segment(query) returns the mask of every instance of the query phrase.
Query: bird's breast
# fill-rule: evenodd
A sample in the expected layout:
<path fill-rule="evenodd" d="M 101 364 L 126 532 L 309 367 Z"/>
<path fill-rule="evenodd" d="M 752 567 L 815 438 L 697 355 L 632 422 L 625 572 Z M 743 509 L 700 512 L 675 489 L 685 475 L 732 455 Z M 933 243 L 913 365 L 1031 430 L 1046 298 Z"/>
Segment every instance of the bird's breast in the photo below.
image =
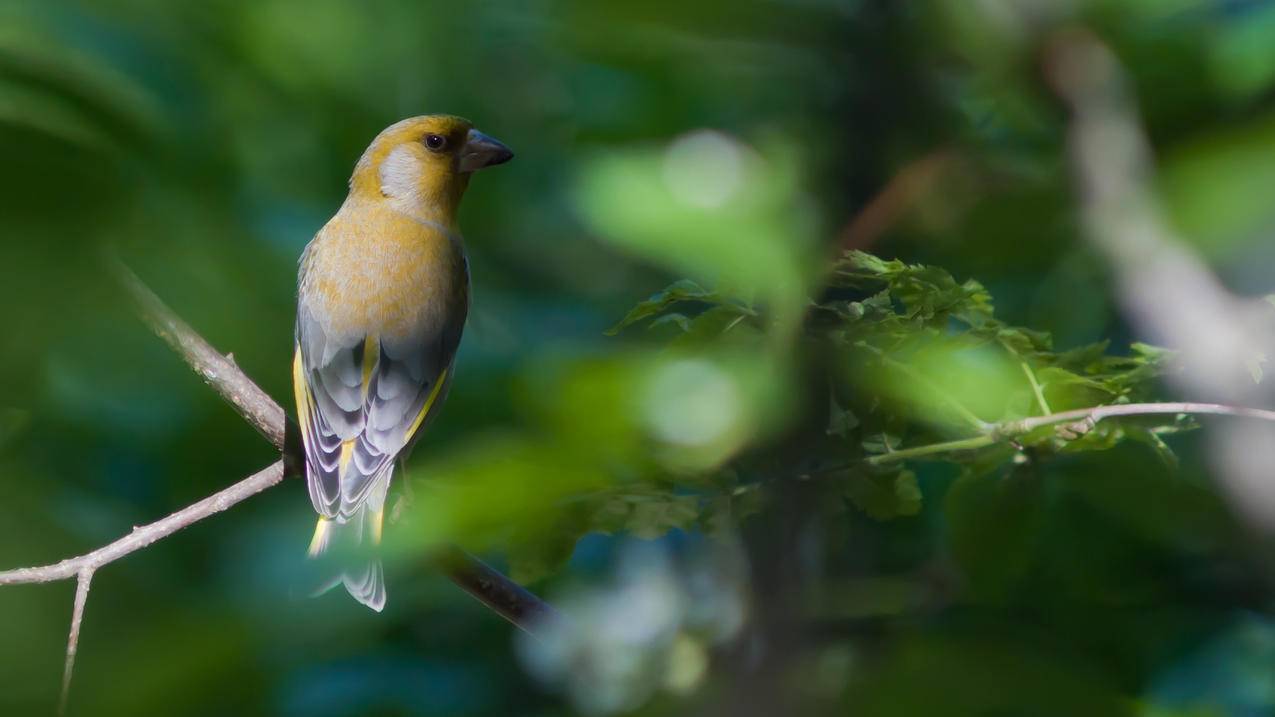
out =
<path fill-rule="evenodd" d="M 467 307 L 468 277 L 461 243 L 445 226 L 408 217 L 392 211 L 351 212 L 347 217 L 344 208 L 315 238 L 303 259 L 300 294 L 331 335 L 355 338 L 371 334 L 403 340 L 440 331 L 446 322 Z"/>

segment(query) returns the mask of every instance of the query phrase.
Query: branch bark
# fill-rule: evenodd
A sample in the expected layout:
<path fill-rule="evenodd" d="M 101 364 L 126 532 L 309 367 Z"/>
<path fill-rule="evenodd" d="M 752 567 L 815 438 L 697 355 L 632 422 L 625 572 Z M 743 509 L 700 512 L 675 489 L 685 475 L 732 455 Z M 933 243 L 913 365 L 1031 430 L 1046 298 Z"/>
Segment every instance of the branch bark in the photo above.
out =
<path fill-rule="evenodd" d="M 135 305 L 141 318 L 211 387 L 227 400 L 253 427 L 282 452 L 282 459 L 245 479 L 151 524 L 134 528 L 132 532 L 96 550 L 49 565 L 21 568 L 0 572 L 0 586 L 77 579 L 77 587 L 68 639 L 58 714 L 65 710 L 91 580 L 97 569 L 148 546 L 196 522 L 227 509 L 280 482 L 288 475 L 299 475 L 304 462 L 298 431 L 281 406 L 244 374 L 230 357 L 222 355 L 180 318 L 125 265 L 115 261 L 113 269 Z M 517 627 L 535 636 L 539 626 L 559 615 L 552 607 L 507 577 L 458 548 L 447 548 L 433 560 L 436 567 L 467 593 Z"/>
<path fill-rule="evenodd" d="M 139 315 L 155 334 L 165 341 L 205 382 L 225 399 L 263 436 L 279 449 L 284 449 L 288 421 L 284 409 L 242 372 L 232 358 L 222 355 L 180 318 L 127 267 L 118 261 L 113 261 L 113 268 L 120 282 L 136 305 Z"/>
<path fill-rule="evenodd" d="M 135 528 L 131 533 L 89 553 L 45 566 L 23 568 L 0 572 L 0 586 L 13 584 L 50 582 L 75 577 L 86 571 L 91 572 L 170 535 L 198 521 L 222 511 L 282 481 L 285 475 L 283 461 L 277 461 L 268 467 L 237 483 L 153 523 Z"/>

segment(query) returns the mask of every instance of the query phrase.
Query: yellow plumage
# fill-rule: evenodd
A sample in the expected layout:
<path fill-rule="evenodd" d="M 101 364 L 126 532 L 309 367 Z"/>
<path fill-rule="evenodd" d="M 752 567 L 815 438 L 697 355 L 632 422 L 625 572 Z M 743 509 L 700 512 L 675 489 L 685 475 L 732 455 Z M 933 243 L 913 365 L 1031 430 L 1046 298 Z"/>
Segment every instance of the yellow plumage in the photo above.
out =
<path fill-rule="evenodd" d="M 445 114 L 407 119 L 381 132 L 357 163 L 344 204 L 306 248 L 300 264 L 294 386 L 306 457 L 307 483 L 313 505 L 320 516 L 310 548 L 312 557 L 322 554 L 343 534 L 353 545 L 380 543 L 385 497 L 395 463 L 419 436 L 419 430 L 442 403 L 468 306 L 470 277 L 455 214 L 473 171 L 508 160 L 513 155 L 503 145 L 473 129 L 467 120 Z M 384 590 L 379 561 L 374 560 L 359 573 L 346 570 L 339 580 L 356 599 L 378 611 L 384 604 Z"/>

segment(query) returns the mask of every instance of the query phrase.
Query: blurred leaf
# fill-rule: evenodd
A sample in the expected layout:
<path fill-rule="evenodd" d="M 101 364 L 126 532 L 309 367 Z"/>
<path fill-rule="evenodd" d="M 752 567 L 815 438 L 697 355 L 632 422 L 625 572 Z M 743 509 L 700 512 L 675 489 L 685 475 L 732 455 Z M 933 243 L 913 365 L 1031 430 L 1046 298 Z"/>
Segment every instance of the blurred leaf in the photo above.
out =
<path fill-rule="evenodd" d="M 860 425 L 859 420 L 852 411 L 839 405 L 835 397 L 830 395 L 828 434 L 842 438 L 846 438 L 854 428 Z"/>
<path fill-rule="evenodd" d="M 916 515 L 920 511 L 922 498 L 914 472 L 908 470 L 900 470 L 892 472 L 866 471 L 853 471 L 844 481 L 845 495 L 862 511 L 877 520 L 886 520 L 898 517 Z"/>
<path fill-rule="evenodd" d="M 30 421 L 30 413 L 21 409 L 11 408 L 0 408 L 0 450 L 7 448 L 9 444 L 18 438 L 26 431 Z"/>
<path fill-rule="evenodd" d="M 590 527 L 594 530 L 609 534 L 626 532 L 640 538 L 650 539 L 659 537 L 674 529 L 686 530 L 694 526 L 700 515 L 699 498 L 691 495 L 672 495 L 653 492 L 646 494 L 624 494 L 612 496 L 599 507 L 591 520 Z"/>
<path fill-rule="evenodd" d="M 1004 600 L 1031 568 L 1045 510 L 1042 482 L 1029 466 L 1016 466 L 1000 471 L 985 465 L 967 468 L 948 491 L 944 507 L 948 533 L 954 556 L 969 580 L 973 592 L 982 598 L 997 601 Z"/>
<path fill-rule="evenodd" d="M 725 300 L 716 292 L 704 289 L 691 280 L 680 280 L 635 306 L 620 322 L 606 331 L 607 335 L 614 335 L 631 325 L 663 314 L 670 308 L 680 302 L 689 301 L 701 302 L 709 304 L 720 304 Z"/>
<path fill-rule="evenodd" d="M 1246 359 L 1245 363 L 1252 379 L 1255 384 L 1260 384 L 1263 377 L 1263 365 L 1267 362 L 1267 358 L 1265 354 L 1260 352 Z"/>
<path fill-rule="evenodd" d="M 756 301 L 766 304 L 773 319 L 782 327 L 790 327 L 799 319 L 813 248 L 811 225 L 792 209 L 796 170 L 791 152 L 780 145 L 763 155 L 724 133 L 706 130 L 687 134 L 662 148 L 640 147 L 625 151 L 610 151 L 587 162 L 576 186 L 577 205 L 584 218 L 606 239 L 627 250 L 702 281 L 749 304 Z M 649 307 L 637 309 L 641 315 L 651 315 L 665 299 L 656 296 Z M 703 294 L 695 285 L 687 285 L 684 291 Z"/>
<path fill-rule="evenodd" d="M 1168 446 L 1160 435 L 1154 430 L 1135 425 L 1126 425 L 1124 434 L 1135 441 L 1148 446 L 1155 452 L 1157 456 L 1168 469 L 1175 471 L 1179 468 L 1180 462 L 1175 452 Z"/>

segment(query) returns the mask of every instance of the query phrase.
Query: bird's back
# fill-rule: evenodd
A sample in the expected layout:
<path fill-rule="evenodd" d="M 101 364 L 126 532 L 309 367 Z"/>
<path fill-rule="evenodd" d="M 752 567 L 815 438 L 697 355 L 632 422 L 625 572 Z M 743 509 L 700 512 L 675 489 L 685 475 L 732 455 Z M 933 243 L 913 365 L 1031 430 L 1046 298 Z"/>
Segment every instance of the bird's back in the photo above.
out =
<path fill-rule="evenodd" d="M 468 279 L 462 242 L 456 231 L 435 222 L 411 217 L 382 204 L 349 200 L 318 234 L 303 254 L 300 270 L 299 301 L 311 311 L 331 339 L 343 344 L 373 332 L 387 341 L 426 340 L 444 331 L 444 323 L 455 320 L 458 310 L 462 320 L 468 304 Z"/>

